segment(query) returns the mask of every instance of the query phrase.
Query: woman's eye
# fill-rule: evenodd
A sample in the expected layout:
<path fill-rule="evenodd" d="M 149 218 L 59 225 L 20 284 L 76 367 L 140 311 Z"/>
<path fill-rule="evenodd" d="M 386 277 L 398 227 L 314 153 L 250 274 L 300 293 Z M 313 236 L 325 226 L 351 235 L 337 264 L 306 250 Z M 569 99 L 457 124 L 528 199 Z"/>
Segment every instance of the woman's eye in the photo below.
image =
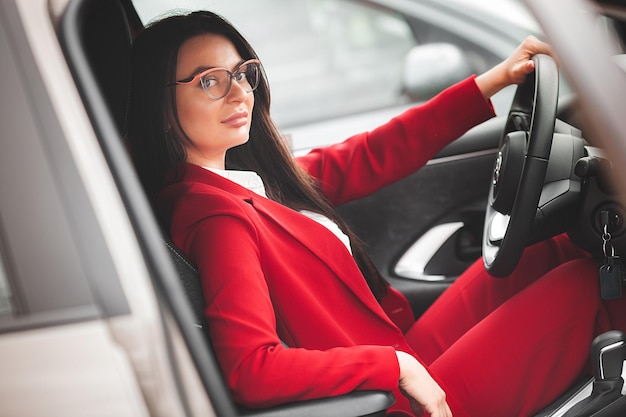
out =
<path fill-rule="evenodd" d="M 242 81 L 246 78 L 246 74 L 244 70 L 243 72 L 237 72 L 235 75 L 235 80 L 238 82 Z"/>
<path fill-rule="evenodd" d="M 215 86 L 219 84 L 219 80 L 217 78 L 213 77 L 205 77 L 201 79 L 201 85 L 205 88 L 210 88 Z"/>

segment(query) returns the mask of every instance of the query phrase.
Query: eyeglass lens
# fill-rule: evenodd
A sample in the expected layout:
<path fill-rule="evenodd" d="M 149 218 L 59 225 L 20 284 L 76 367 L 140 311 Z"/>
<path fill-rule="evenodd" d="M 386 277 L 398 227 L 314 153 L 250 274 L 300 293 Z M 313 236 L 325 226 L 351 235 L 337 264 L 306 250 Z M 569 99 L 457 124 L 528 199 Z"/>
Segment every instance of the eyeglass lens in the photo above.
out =
<path fill-rule="evenodd" d="M 237 69 L 234 73 L 224 69 L 219 69 L 212 71 L 200 78 L 201 85 L 206 93 L 213 99 L 219 99 L 224 97 L 228 94 L 233 78 L 247 93 L 255 90 L 259 83 L 260 73 L 259 64 L 255 62 L 250 63 L 246 63 Z"/>

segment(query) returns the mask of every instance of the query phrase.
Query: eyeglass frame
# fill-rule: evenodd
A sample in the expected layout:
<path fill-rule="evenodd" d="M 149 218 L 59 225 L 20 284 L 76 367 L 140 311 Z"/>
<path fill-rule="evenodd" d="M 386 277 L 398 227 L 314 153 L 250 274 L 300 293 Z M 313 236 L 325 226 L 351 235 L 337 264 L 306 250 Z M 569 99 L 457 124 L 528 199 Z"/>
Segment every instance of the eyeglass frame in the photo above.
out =
<path fill-rule="evenodd" d="M 239 71 L 243 66 L 251 64 L 257 64 L 259 73 L 257 81 L 251 90 L 243 89 L 248 93 L 254 91 L 258 86 L 260 81 L 262 64 L 259 59 L 249 59 L 237 65 L 233 71 L 223 67 L 213 67 L 202 71 L 192 77 L 170 83 L 167 85 L 190 85 L 199 82 L 203 90 L 207 95 L 210 98 L 214 100 L 219 100 L 227 96 L 231 89 L 233 80 L 236 81 L 235 77 L 241 73 Z M 216 71 L 227 71 L 229 82 L 224 94 L 220 97 L 216 97 L 210 94 L 202 81 L 202 77 Z M 240 86 L 241 84 L 237 81 Z"/>

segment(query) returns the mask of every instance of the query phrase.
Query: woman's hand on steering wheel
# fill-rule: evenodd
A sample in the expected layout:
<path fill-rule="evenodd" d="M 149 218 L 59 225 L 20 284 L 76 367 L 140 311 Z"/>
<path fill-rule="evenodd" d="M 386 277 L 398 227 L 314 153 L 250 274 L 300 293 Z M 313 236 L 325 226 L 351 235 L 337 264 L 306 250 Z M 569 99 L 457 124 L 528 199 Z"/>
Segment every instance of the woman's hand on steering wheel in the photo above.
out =
<path fill-rule="evenodd" d="M 537 54 L 545 54 L 554 57 L 552 49 L 547 43 L 541 41 L 533 36 L 529 36 L 512 52 L 510 56 L 499 64 L 477 77 L 476 82 L 478 86 L 485 98 L 490 98 L 492 95 L 511 84 L 519 84 L 523 82 L 528 74 L 534 70 L 535 66 L 532 57 Z"/>

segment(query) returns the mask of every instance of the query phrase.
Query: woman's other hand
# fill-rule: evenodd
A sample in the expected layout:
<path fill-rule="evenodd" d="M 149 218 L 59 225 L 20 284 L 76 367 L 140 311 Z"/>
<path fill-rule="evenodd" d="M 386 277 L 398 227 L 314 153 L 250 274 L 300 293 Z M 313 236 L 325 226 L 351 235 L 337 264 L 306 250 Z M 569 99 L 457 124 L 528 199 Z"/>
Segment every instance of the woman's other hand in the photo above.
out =
<path fill-rule="evenodd" d="M 534 70 L 534 63 L 531 58 L 536 54 L 545 54 L 554 56 L 552 49 L 547 43 L 541 41 L 533 36 L 529 36 L 515 49 L 509 57 L 499 64 L 476 78 L 476 82 L 485 97 L 488 98 L 505 87 L 512 84 L 518 84 L 524 81 L 525 77 Z"/>
<path fill-rule="evenodd" d="M 412 356 L 404 352 L 396 351 L 400 368 L 399 386 L 401 390 L 409 399 L 414 413 L 418 416 L 426 413 L 433 417 L 451 417 L 452 413 L 446 401 L 446 397 L 445 393 L 442 389 L 434 380 L 423 366 Z"/>

